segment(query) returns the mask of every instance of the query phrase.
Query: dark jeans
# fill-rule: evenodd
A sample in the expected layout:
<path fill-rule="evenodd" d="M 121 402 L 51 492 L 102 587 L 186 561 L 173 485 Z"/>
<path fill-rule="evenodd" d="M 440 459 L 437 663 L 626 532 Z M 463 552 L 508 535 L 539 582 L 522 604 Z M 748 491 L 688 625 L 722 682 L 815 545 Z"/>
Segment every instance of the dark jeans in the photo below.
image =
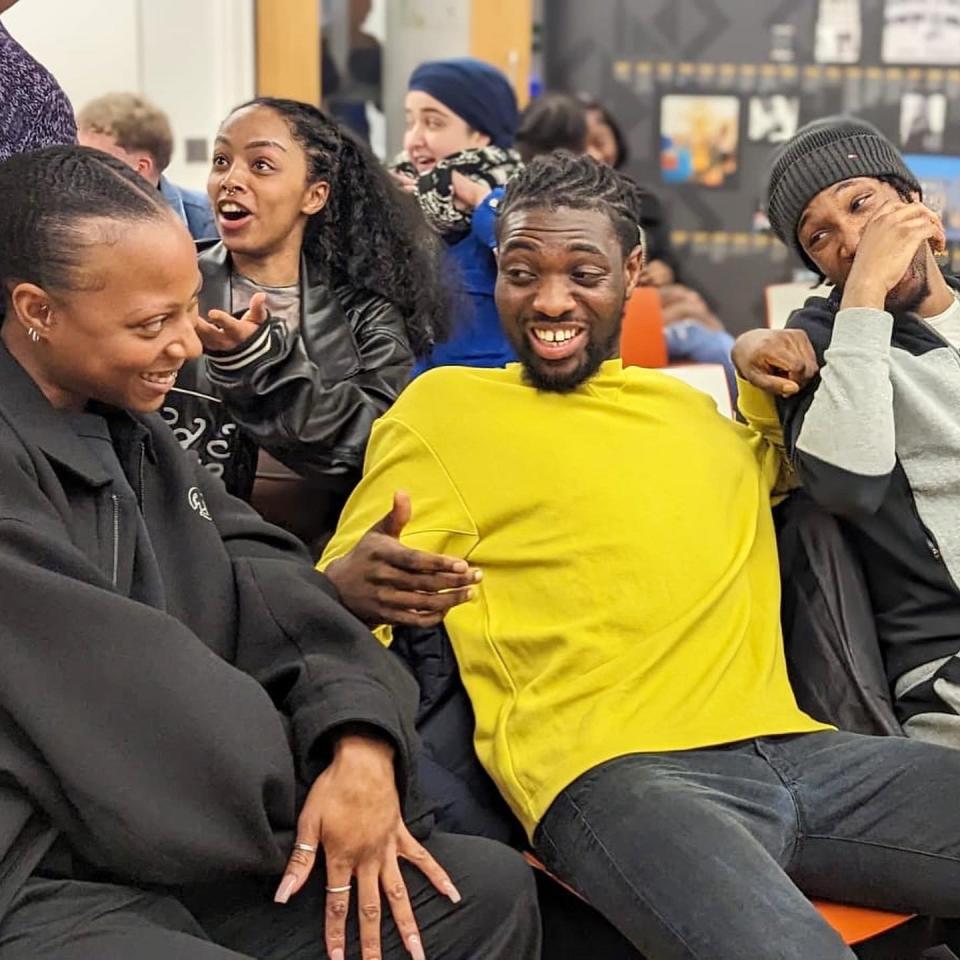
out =
<path fill-rule="evenodd" d="M 753 740 L 714 748 L 658 754 L 635 754 L 612 760 L 582 775 L 555 800 L 538 828 L 534 848 L 551 871 L 577 890 L 651 960 L 801 960 L 851 960 L 854 956 L 808 901 L 808 896 L 897 911 L 948 917 L 960 916 L 960 752 L 917 741 L 829 732 Z"/>
<path fill-rule="evenodd" d="M 35 877 L 26 884 L 0 925 L 0 960 L 293 960 L 325 960 L 323 877 L 318 874 L 300 893 L 283 906 L 271 902 L 277 879 L 235 881 L 183 892 L 176 896 L 103 883 Z M 436 892 L 415 868 L 402 866 L 427 956 L 432 960 L 540 960 L 540 920 L 536 905 L 536 890 L 531 871 L 516 852 L 487 839 L 437 834 L 425 844 L 450 874 L 464 899 L 456 907 Z M 390 918 L 383 918 L 382 957 L 386 960 L 410 958 Z M 353 897 L 348 922 L 347 960 L 360 958 L 357 934 L 356 903 Z"/>

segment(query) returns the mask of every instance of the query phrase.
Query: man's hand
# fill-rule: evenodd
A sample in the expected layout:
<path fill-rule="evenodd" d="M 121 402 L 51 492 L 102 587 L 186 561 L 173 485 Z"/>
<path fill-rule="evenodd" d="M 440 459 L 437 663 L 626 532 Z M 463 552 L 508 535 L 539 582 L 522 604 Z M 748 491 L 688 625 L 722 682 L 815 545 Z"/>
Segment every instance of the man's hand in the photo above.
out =
<path fill-rule="evenodd" d="M 392 746 L 377 739 L 348 734 L 337 741 L 333 762 L 314 782 L 298 819 L 296 845 L 274 899 L 284 904 L 304 886 L 317 860 L 310 848 L 323 850 L 327 877 L 325 937 L 329 960 L 345 960 L 346 924 L 352 881 L 356 877 L 361 948 L 363 957 L 380 958 L 381 890 L 386 897 L 396 926 L 413 960 L 425 960 L 422 942 L 399 865 L 400 857 L 417 866 L 438 891 L 457 904 L 461 898 L 449 876 L 422 845 L 412 837 L 403 822 L 396 788 Z"/>
<path fill-rule="evenodd" d="M 269 316 L 266 304 L 266 294 L 258 291 L 251 299 L 248 309 L 239 320 L 224 311 L 212 309 L 207 318 L 202 318 L 197 329 L 198 336 L 206 350 L 228 352 L 236 349 L 253 336 Z"/>
<path fill-rule="evenodd" d="M 819 368 L 812 345 L 806 332 L 801 330 L 770 330 L 756 329 L 744 333 L 736 340 L 732 353 L 733 362 L 741 377 L 764 391 L 786 398 L 794 395 L 815 376 Z"/>
<path fill-rule="evenodd" d="M 863 230 L 849 274 L 845 282 L 841 308 L 860 306 L 884 309 L 887 296 L 905 276 L 919 248 L 929 243 L 934 252 L 941 252 L 946 247 L 946 237 L 940 217 L 920 202 L 907 203 L 888 200 L 878 208 L 877 212 Z"/>
<path fill-rule="evenodd" d="M 410 549 L 399 543 L 399 536 L 411 517 L 411 501 L 405 493 L 397 492 L 389 513 L 366 533 L 349 553 L 329 564 L 325 573 L 336 587 L 345 606 L 367 625 L 393 624 L 426 627 L 440 623 L 449 609 L 472 598 L 471 586 L 481 580 L 481 572 L 460 559 Z"/>

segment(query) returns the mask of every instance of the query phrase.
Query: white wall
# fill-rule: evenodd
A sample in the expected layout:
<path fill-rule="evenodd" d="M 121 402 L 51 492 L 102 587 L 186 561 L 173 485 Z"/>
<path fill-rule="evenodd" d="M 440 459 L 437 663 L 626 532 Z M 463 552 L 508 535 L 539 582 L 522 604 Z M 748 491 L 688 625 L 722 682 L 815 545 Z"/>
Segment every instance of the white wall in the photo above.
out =
<path fill-rule="evenodd" d="M 386 33 L 388 40 L 384 47 L 384 108 L 387 124 L 387 150 L 388 156 L 399 150 L 402 144 L 404 126 L 403 105 L 407 82 L 413 69 L 423 61 L 468 55 L 470 50 L 471 0 L 389 0 L 386 12 Z"/>
<path fill-rule="evenodd" d="M 253 0 L 21 0 L 3 17 L 6 28 L 39 60 L 54 73 L 77 109 L 94 97 L 113 90 L 142 93 L 169 114 L 177 143 L 168 175 L 183 186 L 203 189 L 209 162 L 185 163 L 184 143 L 187 138 L 205 138 L 209 144 L 219 124 L 232 106 L 254 95 L 255 77 Z"/>

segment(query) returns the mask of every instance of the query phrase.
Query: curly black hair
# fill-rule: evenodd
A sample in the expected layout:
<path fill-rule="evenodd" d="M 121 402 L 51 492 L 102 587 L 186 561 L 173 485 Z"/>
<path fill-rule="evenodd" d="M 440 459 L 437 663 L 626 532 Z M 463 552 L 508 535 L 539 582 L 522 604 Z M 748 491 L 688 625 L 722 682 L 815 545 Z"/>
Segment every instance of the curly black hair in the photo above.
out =
<path fill-rule="evenodd" d="M 100 151 L 78 146 L 57 146 L 13 156 L 0 165 L 0 284 L 5 292 L 0 305 L 8 298 L 7 285 L 12 282 L 29 282 L 46 289 L 74 290 L 84 249 L 99 241 L 82 228 L 91 221 L 133 222 L 155 220 L 174 216 L 169 206 L 156 189 L 122 162 Z"/>
<path fill-rule="evenodd" d="M 367 146 L 313 105 L 283 98 L 260 97 L 238 106 L 231 114 L 248 107 L 260 106 L 271 109 L 286 121 L 295 140 L 307 154 L 310 182 L 323 181 L 330 183 L 330 198 L 323 209 L 309 218 L 304 237 L 304 256 L 319 264 L 333 285 L 348 285 L 378 294 L 393 303 L 402 314 L 411 346 L 417 357 L 428 355 L 434 344 L 446 340 L 450 332 L 451 298 L 445 282 L 440 242 L 426 224 L 415 201 L 398 188 Z"/>
<path fill-rule="evenodd" d="M 620 170 L 625 166 L 629 159 L 629 149 L 627 141 L 621 128 L 613 115 L 599 100 L 587 93 L 578 93 L 577 98 L 586 111 L 596 111 L 599 115 L 601 122 L 609 128 L 613 136 L 616 147 L 616 157 L 613 164 L 615 169 Z"/>
<path fill-rule="evenodd" d="M 515 142 L 515 146 L 524 162 L 528 162 L 536 156 L 562 149 L 577 154 L 586 152 L 587 132 L 587 120 L 585 107 L 573 96 L 560 93 L 548 93 L 540 96 L 531 101 L 521 114 Z"/>
<path fill-rule="evenodd" d="M 625 257 L 644 240 L 640 226 L 642 207 L 642 192 L 637 185 L 605 164 L 601 164 L 588 156 L 574 156 L 561 151 L 537 157 L 509 182 L 499 208 L 497 222 L 498 235 L 507 216 L 514 211 L 526 209 L 552 209 L 564 208 L 601 211 L 609 218 L 618 236 Z"/>

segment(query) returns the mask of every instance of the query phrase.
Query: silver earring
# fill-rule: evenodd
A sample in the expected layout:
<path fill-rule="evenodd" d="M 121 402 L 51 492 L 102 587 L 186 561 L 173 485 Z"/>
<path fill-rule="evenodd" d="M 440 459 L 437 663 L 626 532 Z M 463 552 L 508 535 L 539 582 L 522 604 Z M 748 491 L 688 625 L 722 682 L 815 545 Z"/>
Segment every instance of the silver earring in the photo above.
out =
<path fill-rule="evenodd" d="M 28 335 L 32 342 L 37 343 L 40 341 L 40 336 L 38 332 L 35 328 L 30 328 L 28 331 Z"/>

